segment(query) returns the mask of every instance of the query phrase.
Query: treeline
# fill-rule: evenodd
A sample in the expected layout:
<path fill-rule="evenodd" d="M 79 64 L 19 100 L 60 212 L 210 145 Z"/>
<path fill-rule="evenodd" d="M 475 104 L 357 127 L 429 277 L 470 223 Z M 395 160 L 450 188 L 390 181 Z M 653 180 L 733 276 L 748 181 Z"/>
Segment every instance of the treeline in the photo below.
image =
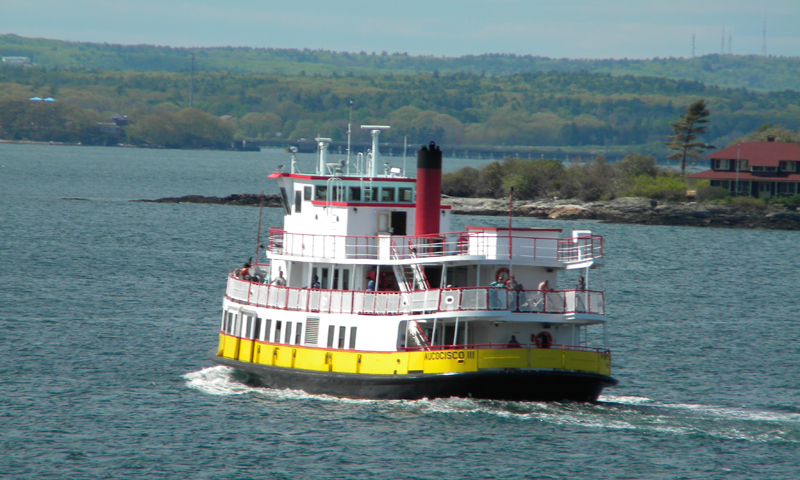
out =
<path fill-rule="evenodd" d="M 233 127 L 219 119 L 196 109 L 184 109 L 174 113 L 162 111 L 151 113 L 136 112 L 119 124 L 104 117 L 95 110 L 57 102 L 0 99 L 0 138 L 6 140 L 72 143 L 88 145 L 116 145 L 120 143 L 159 148 L 174 148 L 219 149 L 230 148 L 233 137 Z"/>
<path fill-rule="evenodd" d="M 800 57 L 771 57 L 751 55 L 710 55 L 688 58 L 658 58 L 646 60 L 611 59 L 591 60 L 554 59 L 527 55 L 491 54 L 456 57 L 413 56 L 406 53 L 372 52 L 334 52 L 325 50 L 230 47 L 196 48 L 174 48 L 166 46 L 99 44 L 20 37 L 16 35 L 0 35 L 0 53 L 4 56 L 28 56 L 36 65 L 47 68 L 75 68 L 91 70 L 188 71 L 193 53 L 197 70 L 255 74 L 300 75 L 323 75 L 344 74 L 367 75 L 431 73 L 437 71 L 443 74 L 466 73 L 506 76 L 523 73 L 568 72 L 605 73 L 615 75 L 654 76 L 695 81 L 710 85 L 768 91 L 797 90 L 796 72 L 800 70 Z"/>
<path fill-rule="evenodd" d="M 353 124 L 388 124 L 393 127 L 381 139 L 388 142 L 436 143 L 446 145 L 568 146 L 572 147 L 625 146 L 634 151 L 661 156 L 666 152 L 662 141 L 669 132 L 668 122 L 673 121 L 689 102 L 704 97 L 713 111 L 706 142 L 721 146 L 766 123 L 779 124 L 793 130 L 800 127 L 800 93 L 793 91 L 766 93 L 706 86 L 698 82 L 660 78 L 560 72 L 519 74 L 501 77 L 470 73 L 360 76 L 322 75 L 288 76 L 236 74 L 224 72 L 196 72 L 193 86 L 188 72 L 144 72 L 0 67 L 0 100 L 20 100 L 35 96 L 56 98 L 60 103 L 98 112 L 103 119 L 115 115 L 173 115 L 190 106 L 190 89 L 195 109 L 222 119 L 234 138 L 289 140 L 325 135 L 337 140 L 346 140 L 349 101 L 353 101 Z M 368 134 L 355 129 L 354 141 L 369 141 Z"/>
<path fill-rule="evenodd" d="M 442 194 L 458 197 L 489 198 L 505 198 L 513 190 L 514 198 L 526 200 L 557 197 L 562 198 L 576 198 L 586 201 L 624 197 L 641 197 L 671 201 L 683 200 L 686 196 L 686 186 L 675 171 L 657 167 L 654 157 L 638 154 L 629 154 L 616 163 L 608 163 L 602 154 L 590 162 L 582 164 L 576 162 L 565 164 L 557 160 L 523 160 L 507 158 L 501 162 L 495 161 L 480 169 L 466 167 L 442 176 Z"/>

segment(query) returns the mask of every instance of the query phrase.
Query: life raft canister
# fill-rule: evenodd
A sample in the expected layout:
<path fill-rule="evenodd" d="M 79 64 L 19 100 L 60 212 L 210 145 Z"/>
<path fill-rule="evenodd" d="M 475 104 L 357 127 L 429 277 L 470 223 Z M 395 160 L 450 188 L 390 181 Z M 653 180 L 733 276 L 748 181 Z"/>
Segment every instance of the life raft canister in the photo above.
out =
<path fill-rule="evenodd" d="M 553 343 L 553 339 L 552 335 L 548 332 L 541 332 L 535 337 L 535 341 L 538 348 L 549 348 L 552 343 Z"/>

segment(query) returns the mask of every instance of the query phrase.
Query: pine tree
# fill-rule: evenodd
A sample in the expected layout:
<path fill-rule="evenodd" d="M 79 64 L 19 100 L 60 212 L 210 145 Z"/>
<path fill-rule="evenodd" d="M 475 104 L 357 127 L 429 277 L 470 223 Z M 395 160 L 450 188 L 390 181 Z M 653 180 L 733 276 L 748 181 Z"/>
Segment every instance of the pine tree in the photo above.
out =
<path fill-rule="evenodd" d="M 685 181 L 685 171 L 687 163 L 693 163 L 700 158 L 703 150 L 716 148 L 697 140 L 699 135 L 707 133 L 706 124 L 709 120 L 710 111 L 704 99 L 700 99 L 689 105 L 679 121 L 668 123 L 674 134 L 667 137 L 669 141 L 665 143 L 668 148 L 677 151 L 666 158 L 681 159 L 681 181 Z"/>

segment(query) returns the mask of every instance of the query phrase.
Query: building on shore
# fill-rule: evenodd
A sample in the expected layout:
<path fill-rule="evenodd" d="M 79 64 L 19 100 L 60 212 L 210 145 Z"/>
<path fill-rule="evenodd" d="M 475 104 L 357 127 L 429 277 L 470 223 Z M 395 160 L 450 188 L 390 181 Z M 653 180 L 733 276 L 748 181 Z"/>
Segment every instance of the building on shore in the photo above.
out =
<path fill-rule="evenodd" d="M 689 175 L 689 181 L 695 183 L 700 180 L 709 180 L 712 187 L 719 187 L 729 191 L 732 196 L 749 196 L 757 198 L 768 198 L 789 197 L 800 193 L 800 144 L 777 142 L 772 137 L 766 142 L 741 142 L 710 154 L 703 158 L 709 159 L 711 169 Z"/>

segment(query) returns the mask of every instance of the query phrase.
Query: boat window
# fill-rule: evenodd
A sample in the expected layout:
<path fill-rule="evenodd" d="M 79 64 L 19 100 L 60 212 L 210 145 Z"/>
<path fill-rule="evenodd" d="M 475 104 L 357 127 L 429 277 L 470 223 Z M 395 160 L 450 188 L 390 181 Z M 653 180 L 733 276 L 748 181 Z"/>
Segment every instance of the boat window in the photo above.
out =
<path fill-rule="evenodd" d="M 331 325 L 328 330 L 327 347 L 329 348 L 333 347 L 334 336 L 335 332 L 335 326 Z"/>
<path fill-rule="evenodd" d="M 315 191 L 315 200 L 327 201 L 327 186 L 316 186 Z"/>
<path fill-rule="evenodd" d="M 282 206 L 283 206 L 286 215 L 290 215 L 291 211 L 289 201 L 286 190 L 283 186 L 280 189 Z"/>
<path fill-rule="evenodd" d="M 359 187 L 350 187 L 349 189 L 349 193 L 348 200 L 351 201 L 360 201 L 361 199 L 361 188 Z"/>
<path fill-rule="evenodd" d="M 332 289 L 337 290 L 339 287 L 339 276 L 340 270 L 338 269 L 334 269 L 333 272 L 333 280 Z"/>
<path fill-rule="evenodd" d="M 302 340 L 302 328 L 303 324 L 299 322 L 296 325 L 295 342 L 293 342 L 297 345 L 300 345 Z"/>
<path fill-rule="evenodd" d="M 256 317 L 255 324 L 253 331 L 253 335 L 250 339 L 259 339 L 261 334 L 262 319 L 260 317 Z"/>
<path fill-rule="evenodd" d="M 355 349 L 356 347 L 356 339 L 357 327 L 353 326 L 354 327 L 351 327 L 350 335 L 349 348 L 351 349 Z"/>
<path fill-rule="evenodd" d="M 275 331 L 273 341 L 275 343 L 280 343 L 281 334 L 282 322 L 283 321 L 277 320 L 275 323 Z"/>
<path fill-rule="evenodd" d="M 310 186 L 304 186 L 303 192 L 304 200 L 306 201 L 311 200 L 312 196 L 312 187 Z"/>
<path fill-rule="evenodd" d="M 266 319 L 263 330 L 261 333 L 261 340 L 264 341 L 269 341 L 271 330 L 271 323 L 272 323 L 270 319 Z"/>
<path fill-rule="evenodd" d="M 295 191 L 295 202 L 294 200 L 295 206 L 295 212 L 297 213 L 301 212 L 302 201 L 301 196 L 302 198 L 302 193 L 300 190 L 296 190 L 298 191 Z"/>
<path fill-rule="evenodd" d="M 349 284 L 350 270 L 348 269 L 342 269 L 342 290 L 349 290 Z"/>
<path fill-rule="evenodd" d="M 364 201 L 367 202 L 377 202 L 379 198 L 378 195 L 379 188 L 378 187 L 374 187 L 372 188 L 366 188 L 364 189 L 365 197 Z"/>
<path fill-rule="evenodd" d="M 285 336 L 284 343 L 289 344 L 291 343 L 292 323 L 293 322 L 286 322 L 286 332 Z"/>
<path fill-rule="evenodd" d="M 241 329 L 242 317 L 241 315 L 236 315 L 235 318 L 234 324 L 234 328 L 232 334 L 235 336 L 240 336 Z"/>
<path fill-rule="evenodd" d="M 304 344 L 316 346 L 318 342 L 319 318 L 313 317 L 309 317 L 306 321 L 306 329 L 305 340 Z"/>
<path fill-rule="evenodd" d="M 391 188 L 383 187 L 381 190 L 381 202 L 386 203 L 395 203 L 395 189 Z"/>
<path fill-rule="evenodd" d="M 243 324 L 242 326 L 241 337 L 250 339 L 251 338 L 254 316 L 251 314 L 243 314 Z"/>
<path fill-rule="evenodd" d="M 226 331 L 225 330 L 226 321 L 229 314 L 229 312 L 223 311 L 222 313 L 222 317 L 220 326 L 219 330 L 222 332 Z"/>
<path fill-rule="evenodd" d="M 234 313 L 232 312 L 227 312 L 227 318 L 226 323 L 223 329 L 223 332 L 227 334 L 232 334 L 233 327 L 234 323 Z"/>
<path fill-rule="evenodd" d="M 329 268 L 322 268 L 321 270 L 322 274 L 321 279 L 321 288 L 324 289 L 328 289 L 329 272 Z"/>
<path fill-rule="evenodd" d="M 345 326 L 341 326 L 339 329 L 338 348 L 340 349 L 344 349 L 345 342 L 346 328 Z"/>
<path fill-rule="evenodd" d="M 398 191 L 399 196 L 398 197 L 398 202 L 403 203 L 410 203 L 413 201 L 412 188 L 399 188 Z"/>
<path fill-rule="evenodd" d="M 335 202 L 339 202 L 344 201 L 345 193 L 345 187 L 343 187 L 333 186 L 331 192 L 332 192 L 331 201 Z"/>

